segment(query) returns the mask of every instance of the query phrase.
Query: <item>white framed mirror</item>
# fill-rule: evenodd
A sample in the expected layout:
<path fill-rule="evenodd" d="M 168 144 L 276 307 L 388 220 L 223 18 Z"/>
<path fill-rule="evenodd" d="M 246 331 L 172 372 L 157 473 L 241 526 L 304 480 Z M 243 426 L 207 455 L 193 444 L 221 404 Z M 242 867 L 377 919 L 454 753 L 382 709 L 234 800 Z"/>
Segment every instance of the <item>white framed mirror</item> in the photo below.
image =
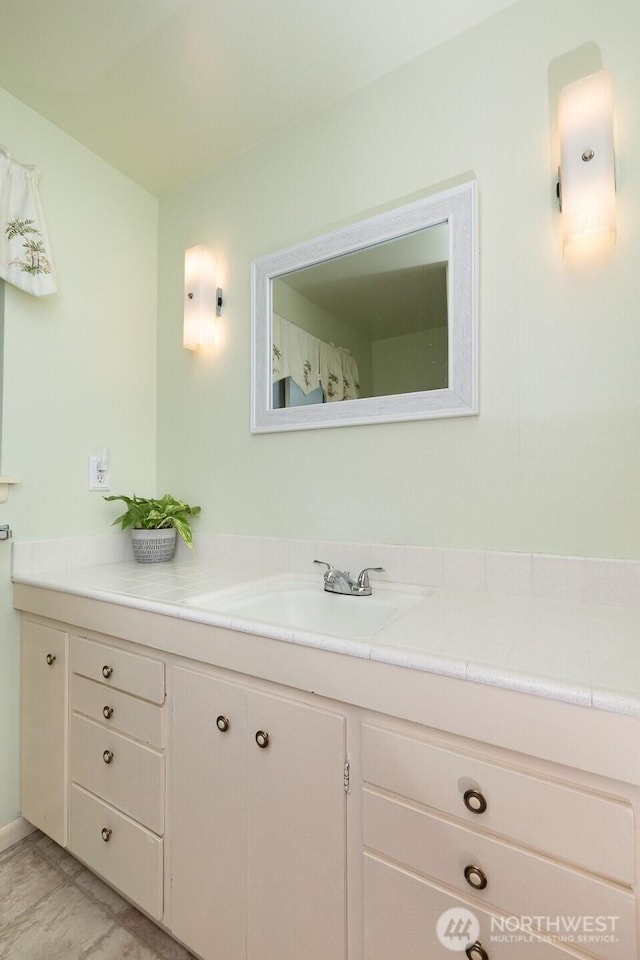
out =
<path fill-rule="evenodd" d="M 477 181 L 472 181 L 393 209 L 261 259 L 252 263 L 252 432 L 257 433 L 477 414 Z"/>

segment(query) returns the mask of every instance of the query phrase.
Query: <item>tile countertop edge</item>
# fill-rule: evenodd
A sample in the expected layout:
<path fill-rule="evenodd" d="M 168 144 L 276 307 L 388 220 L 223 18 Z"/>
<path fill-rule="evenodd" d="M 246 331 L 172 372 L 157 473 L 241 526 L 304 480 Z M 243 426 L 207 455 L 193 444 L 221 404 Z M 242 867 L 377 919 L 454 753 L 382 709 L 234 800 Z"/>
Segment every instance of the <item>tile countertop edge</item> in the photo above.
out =
<path fill-rule="evenodd" d="M 144 611 L 280 641 L 313 647 L 331 652 L 514 691 L 548 699 L 633 717 L 640 717 L 640 681 L 637 689 L 606 688 L 600 683 L 587 684 L 546 675 L 530 670 L 520 670 L 462 657 L 452 657 L 443 653 L 395 644 L 385 643 L 385 638 L 392 635 L 393 623 L 379 631 L 370 639 L 351 639 L 281 627 L 271 624 L 233 618 L 190 605 L 187 599 L 175 601 L 146 597 L 81 582 L 73 583 L 73 571 L 65 571 L 63 575 L 18 575 L 13 578 L 14 583 L 125 606 Z M 461 596 L 467 596 L 470 591 L 459 591 Z M 79 572 L 86 576 L 87 568 Z"/>

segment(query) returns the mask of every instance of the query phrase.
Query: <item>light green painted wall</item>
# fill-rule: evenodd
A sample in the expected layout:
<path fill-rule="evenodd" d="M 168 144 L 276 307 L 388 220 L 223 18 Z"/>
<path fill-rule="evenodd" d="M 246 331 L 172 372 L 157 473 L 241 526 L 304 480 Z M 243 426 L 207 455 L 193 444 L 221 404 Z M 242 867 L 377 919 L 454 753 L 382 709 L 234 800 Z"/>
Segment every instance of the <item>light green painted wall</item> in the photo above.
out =
<path fill-rule="evenodd" d="M 634 0 L 603 4 L 598 0 L 525 0 L 201 179 L 163 198 L 160 207 L 159 368 L 160 484 L 203 505 L 202 528 L 213 531 L 601 556 L 640 558 L 638 483 L 640 472 L 640 286 L 636 281 L 640 252 L 640 125 L 640 68 L 636 40 L 640 32 L 640 8 Z M 478 177 L 480 202 L 480 413 L 479 417 L 250 436 L 250 261 L 470 171 Z M 551 144 L 554 60 L 591 41 L 581 60 L 587 72 L 604 64 L 613 71 L 617 114 L 619 239 L 613 262 L 581 271 L 568 269 L 559 252 L 559 219 L 552 194 L 556 146 Z M 214 355 L 191 355 L 180 347 L 183 249 L 199 242 L 210 244 L 222 257 L 226 301 L 220 350 Z"/>
<path fill-rule="evenodd" d="M 374 341 L 372 345 L 373 365 L 373 374 L 376 396 L 383 396 L 400 393 L 446 388 L 448 384 L 447 355 L 448 343 L 448 328 L 444 326 L 411 334 Z"/>
<path fill-rule="evenodd" d="M 157 200 L 0 89 L 0 139 L 18 161 L 37 164 L 41 171 L 41 193 L 57 270 L 59 293 L 37 300 L 6 284 L 5 306 L 4 371 L 2 442 L 2 472 L 20 475 L 23 483 L 12 491 L 8 502 L 0 505 L 0 523 L 10 523 L 15 537 L 21 539 L 86 535 L 107 532 L 115 511 L 87 488 L 87 458 L 100 444 L 108 444 L 112 452 L 114 491 L 155 491 L 156 451 L 156 318 Z M 10 581 L 10 544 L 0 543 L 0 827 L 18 814 L 18 632 Z"/>

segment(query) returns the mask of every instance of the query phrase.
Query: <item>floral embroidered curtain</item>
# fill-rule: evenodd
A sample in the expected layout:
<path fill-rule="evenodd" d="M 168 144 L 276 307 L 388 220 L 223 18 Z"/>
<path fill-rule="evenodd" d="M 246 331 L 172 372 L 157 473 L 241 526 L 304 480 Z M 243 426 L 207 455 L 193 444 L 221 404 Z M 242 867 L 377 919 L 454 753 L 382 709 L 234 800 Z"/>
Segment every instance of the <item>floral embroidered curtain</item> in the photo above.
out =
<path fill-rule="evenodd" d="M 38 189 L 39 172 L 36 167 L 23 165 L 16 162 L 5 148 L 0 145 L 0 277 L 28 293 L 37 296 L 55 293 L 57 288 L 49 241 Z"/>
<path fill-rule="evenodd" d="M 272 320 L 272 382 L 290 376 L 306 396 L 320 385 L 324 390 L 325 403 L 359 398 L 359 375 L 355 359 L 347 349 L 323 342 L 274 312 Z"/>

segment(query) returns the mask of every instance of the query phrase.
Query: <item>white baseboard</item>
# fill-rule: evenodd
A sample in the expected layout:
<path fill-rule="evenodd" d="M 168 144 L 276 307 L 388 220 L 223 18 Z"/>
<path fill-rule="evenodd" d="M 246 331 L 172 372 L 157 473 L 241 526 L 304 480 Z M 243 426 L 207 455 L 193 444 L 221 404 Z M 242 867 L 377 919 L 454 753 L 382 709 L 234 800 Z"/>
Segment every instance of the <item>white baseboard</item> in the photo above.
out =
<path fill-rule="evenodd" d="M 36 829 L 33 825 L 23 818 L 19 817 L 3 827 L 0 827 L 0 853 L 7 849 L 31 833 Z"/>

